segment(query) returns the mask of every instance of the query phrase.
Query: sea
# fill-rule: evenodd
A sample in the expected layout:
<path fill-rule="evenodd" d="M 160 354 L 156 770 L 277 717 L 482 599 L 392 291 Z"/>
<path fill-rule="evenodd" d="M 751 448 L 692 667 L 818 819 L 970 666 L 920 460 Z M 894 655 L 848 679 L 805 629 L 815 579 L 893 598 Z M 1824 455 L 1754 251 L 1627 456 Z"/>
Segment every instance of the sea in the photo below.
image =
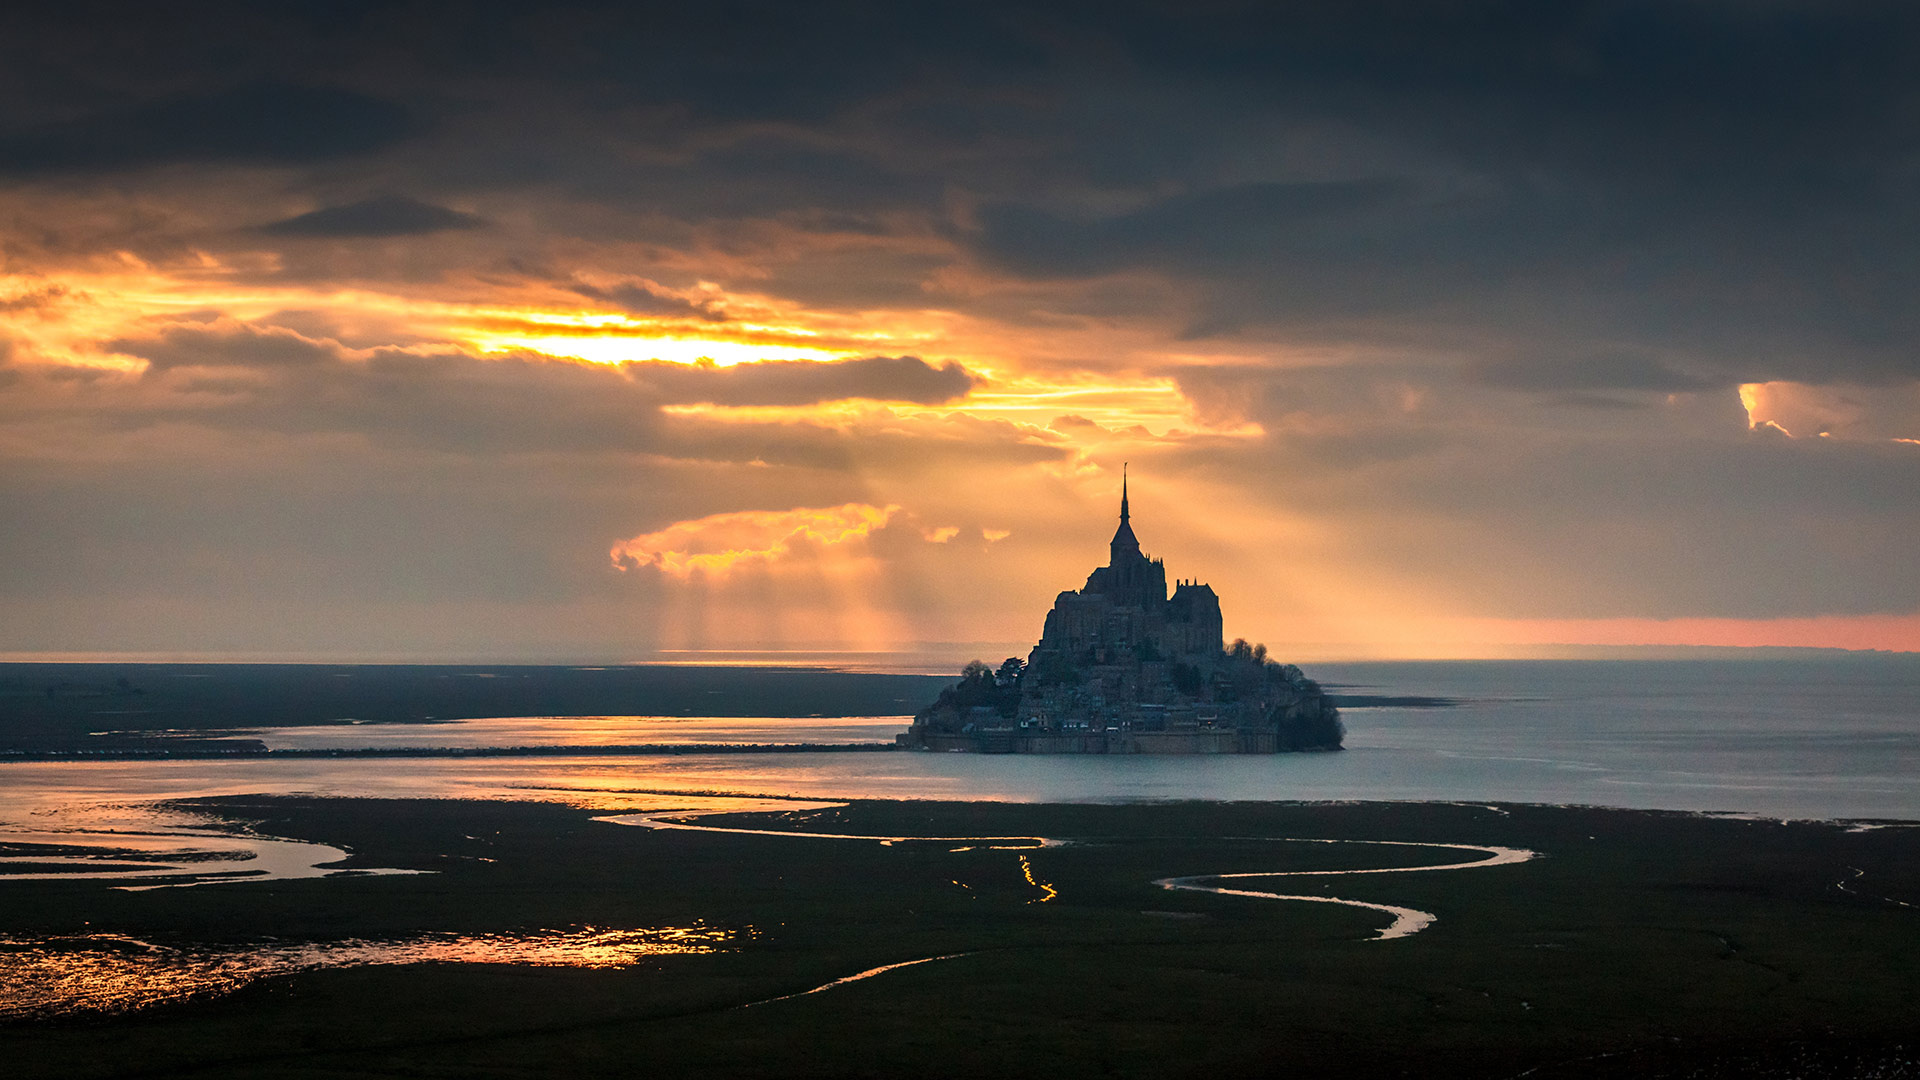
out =
<path fill-rule="evenodd" d="M 421 724 L 351 723 L 243 728 L 234 732 L 278 749 L 466 750 L 465 756 L 347 757 L 19 761 L 0 763 L 0 827 L 25 828 L 56 815 L 115 813 L 160 801 L 239 794 L 556 800 L 618 808 L 647 793 L 1038 802 L 1368 800 L 1559 804 L 1704 812 L 1784 819 L 1920 820 L 1920 655 L 1847 655 L 1755 660 L 1384 662 L 1318 664 L 1308 673 L 1356 704 L 1343 708 L 1347 748 L 1339 752 L 1217 757 L 989 755 L 837 750 L 758 752 L 753 747 L 803 743 L 824 746 L 890 742 L 908 716 L 504 716 Z M 726 746 L 730 752 L 606 753 L 608 746 Z M 484 748 L 540 751 L 476 756 Z"/>

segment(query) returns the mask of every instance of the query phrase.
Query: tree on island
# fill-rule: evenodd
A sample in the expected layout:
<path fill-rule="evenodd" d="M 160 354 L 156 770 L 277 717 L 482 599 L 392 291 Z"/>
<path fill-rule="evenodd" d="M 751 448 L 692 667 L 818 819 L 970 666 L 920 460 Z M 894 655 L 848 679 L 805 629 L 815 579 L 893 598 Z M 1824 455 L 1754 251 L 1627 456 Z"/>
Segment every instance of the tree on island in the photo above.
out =
<path fill-rule="evenodd" d="M 1306 677 L 1298 666 L 1272 661 L 1264 644 L 1250 644 L 1244 639 L 1235 639 L 1225 651 L 1226 662 L 1215 681 L 1215 701 L 1265 701 L 1271 703 L 1266 716 L 1267 723 L 1273 727 L 1281 750 L 1341 749 L 1345 730 L 1336 710 L 1317 682 Z"/>
<path fill-rule="evenodd" d="M 989 708 L 1004 719 L 1012 719 L 1017 711 L 1025 665 L 1019 658 L 1007 658 L 996 670 L 981 660 L 970 661 L 962 670 L 959 683 L 943 690 L 933 708 L 942 712 L 950 711 L 964 717 L 974 708 Z"/>

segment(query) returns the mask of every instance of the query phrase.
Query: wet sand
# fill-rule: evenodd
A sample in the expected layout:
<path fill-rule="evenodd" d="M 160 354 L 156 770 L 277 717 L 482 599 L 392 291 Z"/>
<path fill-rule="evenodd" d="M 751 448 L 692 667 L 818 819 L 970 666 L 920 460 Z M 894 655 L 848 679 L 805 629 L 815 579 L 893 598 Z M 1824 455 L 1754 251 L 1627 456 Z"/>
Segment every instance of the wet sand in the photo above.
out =
<path fill-rule="evenodd" d="M 335 868 L 422 870 L 410 875 L 309 877 L 130 893 L 103 879 L 0 880 L 8 926 L 0 957 L 17 982 L 50 961 L 138 974 L 137 949 L 169 950 L 176 971 L 228 964 L 231 978 L 170 994 L 162 978 L 151 1006 L 107 1015 L 82 1007 L 0 1024 L 0 1048 L 13 1076 L 344 1076 L 417 1071 L 527 1075 L 619 1073 L 638 1060 L 673 1076 L 915 1075 L 919 1076 L 1244 1075 L 1597 1076 L 1626 1060 L 1642 1075 L 1688 1075 L 1765 1052 L 1781 1060 L 1886 1064 L 1916 1031 L 1909 1003 L 1920 995 L 1919 829 L 1521 805 L 1206 803 L 1059 805 L 764 799 L 749 808 L 703 795 L 625 793 L 616 808 L 534 802 L 223 797 L 173 808 L 266 837 L 348 853 Z M 651 934 L 677 927 L 710 931 L 694 950 L 635 952 L 608 966 L 534 954 L 591 933 Z M 1436 917 L 1412 936 L 1377 940 L 1402 910 Z M 698 828 L 616 828 L 608 809 Z M 334 957 L 342 963 L 289 964 L 287 957 Z M 1285 879 L 1286 892 L 1238 887 Z"/>

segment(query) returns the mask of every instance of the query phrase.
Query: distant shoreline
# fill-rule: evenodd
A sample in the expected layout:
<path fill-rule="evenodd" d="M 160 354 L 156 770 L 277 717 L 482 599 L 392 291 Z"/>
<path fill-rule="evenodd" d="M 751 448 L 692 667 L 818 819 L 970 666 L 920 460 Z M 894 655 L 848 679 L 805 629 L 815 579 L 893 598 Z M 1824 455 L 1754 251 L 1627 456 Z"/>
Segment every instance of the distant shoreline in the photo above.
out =
<path fill-rule="evenodd" d="M 355 758 L 413 758 L 649 756 L 762 753 L 889 752 L 900 749 L 893 743 L 796 743 L 772 744 L 709 743 L 705 744 L 633 744 L 623 745 L 414 748 L 400 747 L 358 748 L 285 748 L 237 747 L 233 749 L 133 749 L 0 751 L 0 764 L 12 762 L 55 761 L 63 762 L 116 761 Z"/>

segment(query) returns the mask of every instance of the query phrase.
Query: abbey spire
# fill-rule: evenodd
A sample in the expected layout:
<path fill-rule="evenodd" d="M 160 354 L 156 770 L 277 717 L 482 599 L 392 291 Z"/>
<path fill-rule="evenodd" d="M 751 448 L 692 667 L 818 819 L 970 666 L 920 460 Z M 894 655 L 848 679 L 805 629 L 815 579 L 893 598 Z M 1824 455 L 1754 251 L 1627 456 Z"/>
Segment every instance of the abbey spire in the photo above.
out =
<path fill-rule="evenodd" d="M 1123 462 L 1123 485 L 1119 525 L 1110 544 L 1110 566 L 1119 567 L 1141 557 L 1141 547 L 1129 523 L 1130 517 L 1127 491 L 1126 466 Z"/>

